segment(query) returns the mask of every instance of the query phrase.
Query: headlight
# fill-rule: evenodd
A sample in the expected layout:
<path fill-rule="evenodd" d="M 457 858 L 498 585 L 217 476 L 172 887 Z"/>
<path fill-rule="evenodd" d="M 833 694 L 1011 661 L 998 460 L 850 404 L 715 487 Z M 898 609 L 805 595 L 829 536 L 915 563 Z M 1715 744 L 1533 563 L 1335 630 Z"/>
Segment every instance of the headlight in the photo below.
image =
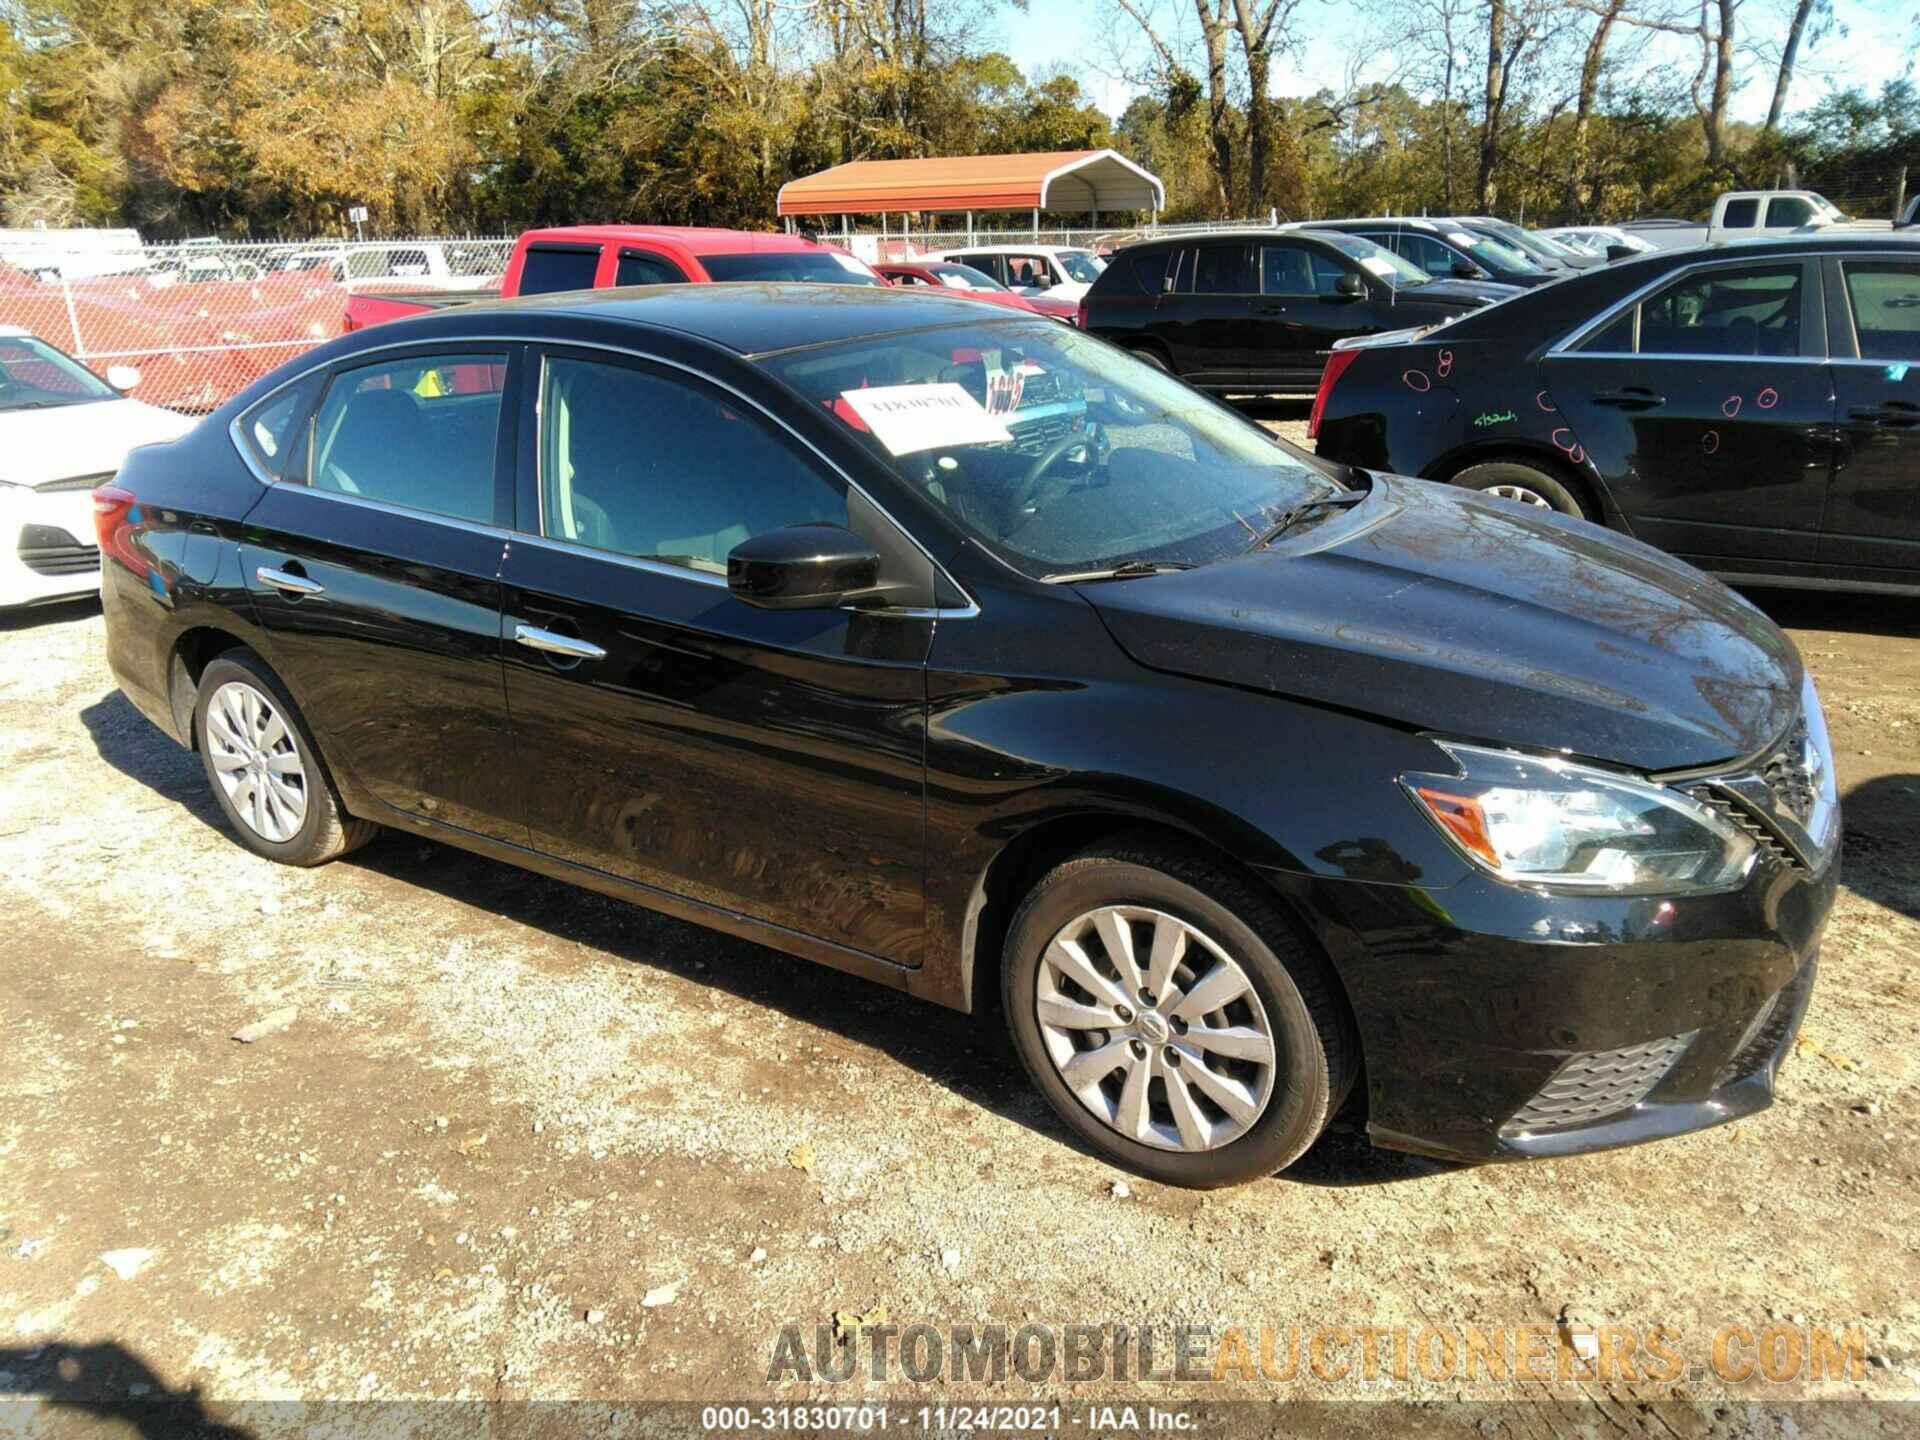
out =
<path fill-rule="evenodd" d="M 1709 808 L 1667 787 L 1571 763 L 1446 742 L 1440 746 L 1461 767 L 1458 775 L 1408 774 L 1399 783 L 1455 847 L 1475 864 L 1509 882 L 1619 894 L 1646 894 L 1712 891 L 1740 883 L 1755 862 L 1755 839 Z"/>

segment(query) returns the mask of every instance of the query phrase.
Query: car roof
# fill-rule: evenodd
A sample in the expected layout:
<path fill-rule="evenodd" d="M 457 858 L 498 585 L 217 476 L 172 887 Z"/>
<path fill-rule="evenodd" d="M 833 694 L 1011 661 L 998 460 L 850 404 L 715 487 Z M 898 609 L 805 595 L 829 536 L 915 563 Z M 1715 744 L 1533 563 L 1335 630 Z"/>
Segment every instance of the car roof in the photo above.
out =
<path fill-rule="evenodd" d="M 1046 243 L 1020 244 L 1003 244 L 962 245 L 947 247 L 928 258 L 942 259 L 957 254 L 1022 254 L 1093 253 L 1085 246 L 1065 246 Z"/>
<path fill-rule="evenodd" d="M 11 325 L 0 325 L 0 338 L 36 338 L 31 331 L 23 327 Z"/>
<path fill-rule="evenodd" d="M 997 312 L 963 296 L 874 285 L 792 282 L 727 282 L 568 292 L 464 305 L 438 314 L 450 318 L 493 314 L 564 313 L 595 321 L 674 331 L 705 340 L 744 356 L 953 324 L 1040 323 L 1042 318 L 1009 309 Z"/>
<path fill-rule="evenodd" d="M 583 225 L 530 230 L 521 239 L 527 245 L 543 244 L 604 245 L 637 244 L 680 250 L 696 255 L 715 255 L 761 253 L 791 253 L 816 250 L 838 250 L 836 246 L 801 235 L 776 232 L 755 232 L 721 228 L 625 225 Z"/>

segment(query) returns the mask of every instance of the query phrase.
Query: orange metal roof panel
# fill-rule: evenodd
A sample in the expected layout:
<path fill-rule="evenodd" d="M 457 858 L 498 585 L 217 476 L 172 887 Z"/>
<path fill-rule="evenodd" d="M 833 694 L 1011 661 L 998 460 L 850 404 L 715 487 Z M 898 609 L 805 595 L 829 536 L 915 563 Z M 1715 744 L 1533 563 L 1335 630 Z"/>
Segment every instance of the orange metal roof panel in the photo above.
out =
<path fill-rule="evenodd" d="M 1108 150 L 1075 151 L 897 160 L 854 161 L 786 184 L 780 192 L 777 209 L 780 215 L 814 215 L 848 213 L 1030 209 L 1044 204 L 1043 189 L 1055 173 L 1106 157 L 1112 165 L 1134 172 L 1131 184 L 1159 189 L 1158 182 Z"/>

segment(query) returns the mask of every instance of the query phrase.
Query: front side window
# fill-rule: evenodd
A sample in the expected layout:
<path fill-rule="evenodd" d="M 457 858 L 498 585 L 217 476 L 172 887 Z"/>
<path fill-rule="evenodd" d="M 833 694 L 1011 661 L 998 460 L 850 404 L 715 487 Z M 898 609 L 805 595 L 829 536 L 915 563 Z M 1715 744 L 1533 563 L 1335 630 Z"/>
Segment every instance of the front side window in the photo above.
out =
<path fill-rule="evenodd" d="M 1072 282 L 1092 284 L 1106 267 L 1090 252 L 1074 250 L 1059 251 L 1055 259 L 1059 267 Z"/>
<path fill-rule="evenodd" d="M 540 465 L 542 534 L 595 548 L 724 577 L 728 553 L 745 539 L 785 526 L 822 522 L 847 525 L 846 495 L 744 409 L 700 385 L 644 369 L 564 357 L 548 358 L 542 382 Z"/>
<path fill-rule="evenodd" d="M 494 470 L 506 366 L 504 356 L 487 354 L 423 355 L 337 372 L 315 417 L 307 481 L 314 488 L 482 523 L 495 520 Z"/>
<path fill-rule="evenodd" d="M 1433 277 L 1427 270 L 1395 253 L 1384 245 L 1358 235 L 1328 230 L 1320 237 L 1337 250 L 1355 260 L 1371 274 L 1399 290 L 1429 283 Z M 1321 294 L 1333 293 L 1326 282 L 1330 279 L 1336 281 L 1342 267 L 1316 251 L 1314 272 Z M 1441 274 L 1451 268 L 1449 259 L 1442 262 Z"/>
<path fill-rule="evenodd" d="M 1679 279 L 1640 305 L 1639 351 L 1652 354 L 1753 355 L 1789 356 L 1800 354 L 1801 265 L 1793 264 L 1720 269 Z"/>
<path fill-rule="evenodd" d="M 1757 222 L 1759 201 L 1755 198 L 1728 200 L 1724 205 L 1720 227 L 1724 229 L 1753 228 Z"/>
<path fill-rule="evenodd" d="M 884 280 L 862 261 L 851 255 L 835 250 L 786 251 L 700 256 L 700 262 L 713 281 L 802 282 L 884 286 Z"/>
<path fill-rule="evenodd" d="M 1920 262 L 1894 261 L 1846 262 L 1842 268 L 1861 358 L 1920 361 Z"/>
<path fill-rule="evenodd" d="M 1302 456 L 1244 418 L 1160 370 L 1079 331 L 1045 320 L 1018 319 L 878 336 L 762 357 L 760 364 L 850 430 L 903 485 L 946 513 L 957 526 L 1011 566 L 1036 578 L 1102 569 L 1134 560 L 1192 566 L 1243 552 L 1286 508 L 1339 487 Z"/>
<path fill-rule="evenodd" d="M 70 357 L 39 340 L 24 336 L 0 338 L 0 412 L 53 408 L 76 404 L 121 398 L 118 392 Z"/>
<path fill-rule="evenodd" d="M 522 296 L 589 289 L 593 287 L 599 260 L 599 250 L 591 249 L 534 246 L 525 253 L 518 291 Z"/>
<path fill-rule="evenodd" d="M 1266 244 L 1261 247 L 1262 265 L 1262 292 L 1268 295 L 1304 296 L 1316 293 L 1313 264 L 1308 251 L 1303 247 L 1295 245 Z"/>
<path fill-rule="evenodd" d="M 1805 198 L 1793 196 L 1775 197 L 1768 202 L 1765 225 L 1770 228 L 1791 228 L 1805 225 L 1813 221 L 1817 214 L 1814 206 Z"/>
<path fill-rule="evenodd" d="M 627 250 L 619 255 L 616 266 L 615 285 L 623 287 L 630 286 L 684 283 L 687 277 L 675 266 L 661 257 Z"/>

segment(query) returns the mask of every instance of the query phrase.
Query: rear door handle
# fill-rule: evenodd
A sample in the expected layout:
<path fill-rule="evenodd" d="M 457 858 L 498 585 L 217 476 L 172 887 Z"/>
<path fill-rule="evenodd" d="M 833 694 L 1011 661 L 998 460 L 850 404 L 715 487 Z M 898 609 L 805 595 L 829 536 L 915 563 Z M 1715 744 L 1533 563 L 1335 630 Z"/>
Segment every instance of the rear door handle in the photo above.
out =
<path fill-rule="evenodd" d="M 1589 397 L 1593 404 L 1628 410 L 1643 410 L 1657 408 L 1667 403 L 1665 397 L 1643 387 L 1628 387 L 1617 390 L 1596 392 Z"/>
<path fill-rule="evenodd" d="M 324 593 L 324 587 L 302 575 L 270 567 L 262 566 L 256 569 L 256 579 L 264 584 L 293 596 L 312 596 Z"/>
<path fill-rule="evenodd" d="M 574 660 L 603 660 L 607 653 L 603 648 L 581 639 L 522 624 L 516 624 L 513 637 L 517 643 L 532 649 Z"/>

